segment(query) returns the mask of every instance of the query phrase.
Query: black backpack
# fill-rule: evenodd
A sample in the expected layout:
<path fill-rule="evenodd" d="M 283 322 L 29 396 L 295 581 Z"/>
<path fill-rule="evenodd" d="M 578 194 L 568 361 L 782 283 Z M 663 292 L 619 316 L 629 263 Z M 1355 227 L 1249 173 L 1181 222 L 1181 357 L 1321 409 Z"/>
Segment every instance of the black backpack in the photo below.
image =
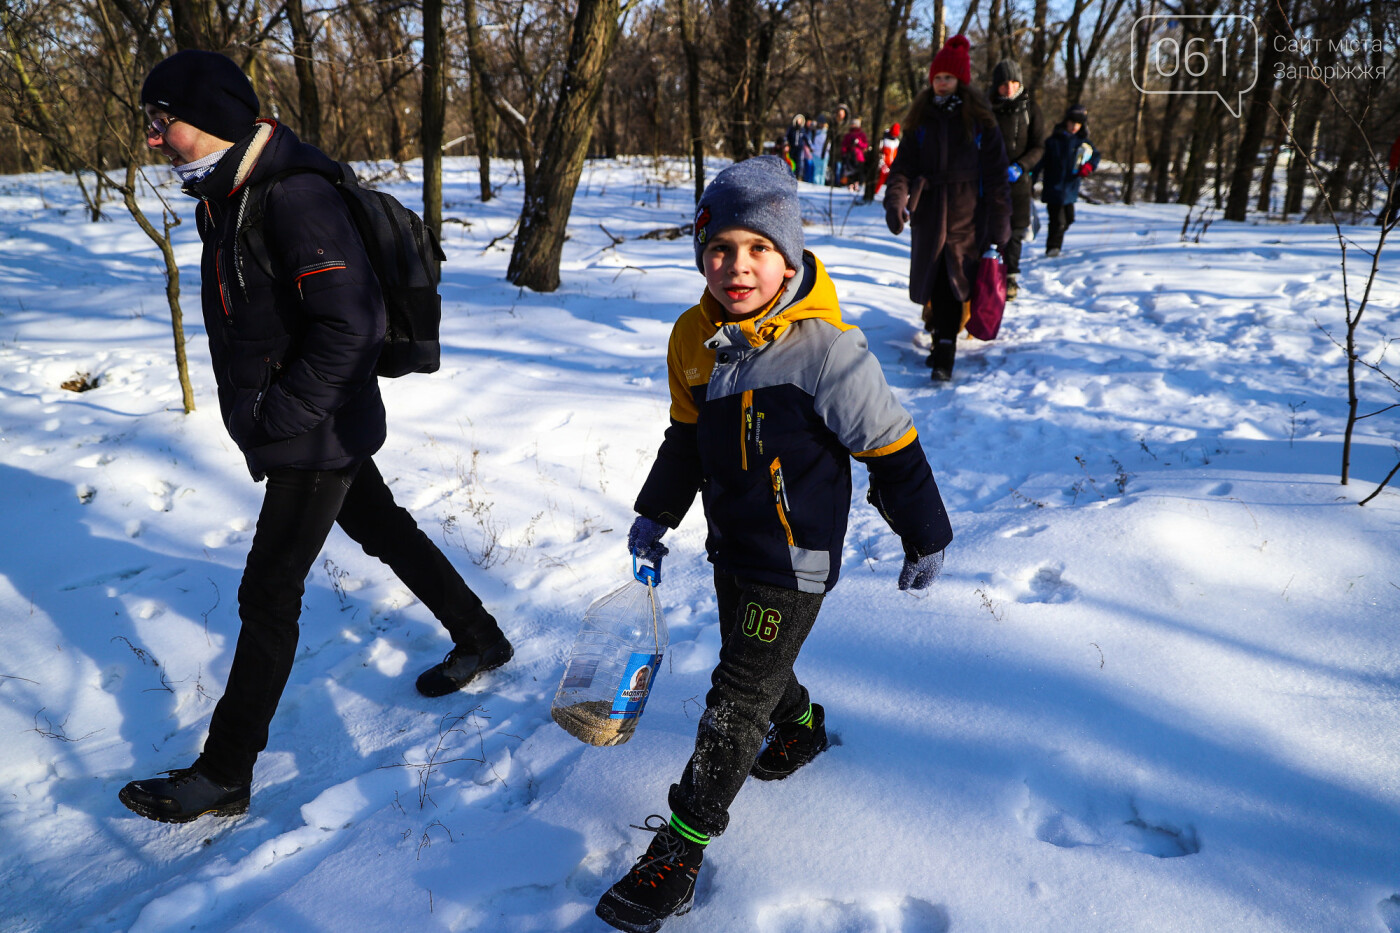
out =
<path fill-rule="evenodd" d="M 361 186 L 351 165 L 340 162 L 340 177 L 334 181 L 361 237 L 379 283 L 386 312 L 386 336 L 376 368 L 377 375 L 394 378 L 415 372 L 432 373 L 440 369 L 440 345 L 441 299 L 438 293 L 441 264 L 446 258 L 435 234 L 418 215 L 386 193 Z M 275 183 L 299 171 L 295 170 L 278 174 L 260 184 L 261 190 L 250 192 L 237 236 L 269 278 L 273 272 L 262 232 L 266 198 Z"/>

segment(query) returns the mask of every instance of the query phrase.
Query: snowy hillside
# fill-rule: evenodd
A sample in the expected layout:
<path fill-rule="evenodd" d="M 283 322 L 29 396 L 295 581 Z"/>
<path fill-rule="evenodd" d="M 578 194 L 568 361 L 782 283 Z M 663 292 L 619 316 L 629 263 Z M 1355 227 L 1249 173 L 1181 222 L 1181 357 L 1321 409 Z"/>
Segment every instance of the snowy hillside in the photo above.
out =
<path fill-rule="evenodd" d="M 880 208 L 804 185 L 807 236 L 916 422 L 955 525 L 944 578 L 923 596 L 896 591 L 901 548 L 868 504 L 859 466 L 844 571 L 798 664 L 839 745 L 788 781 L 746 786 L 702 870 L 695 911 L 666 925 L 667 933 L 979 933 L 983 931 L 1400 931 L 1400 486 L 1357 508 L 1397 460 L 1397 411 L 1360 422 L 1351 486 L 1337 485 L 1346 397 L 1341 308 L 1338 251 L 1329 227 L 1213 224 L 1199 244 L 1180 242 L 1183 207 L 1082 205 L 1059 260 L 1030 245 L 1020 294 L 996 343 L 963 342 L 952 387 L 931 386 L 906 293 L 908 238 L 888 235 Z M 384 383 L 391 439 L 376 460 L 393 489 L 479 592 L 517 647 L 516 660 L 469 693 L 427 701 L 412 682 L 449 647 L 442 629 L 387 571 L 335 530 L 307 586 L 300 653 L 244 818 L 168 826 L 137 818 L 116 800 L 123 783 L 191 762 L 226 677 L 238 624 L 234 596 L 262 494 L 220 424 L 197 301 L 199 248 L 190 214 L 177 232 L 197 413 L 181 413 L 158 254 L 117 205 L 108 223 L 87 223 L 73 182 L 55 175 L 0 178 L 0 931 L 597 931 L 593 904 L 646 845 L 633 824 L 658 811 L 688 756 L 719 640 L 699 506 L 672 536 L 661 591 L 673 642 L 637 736 L 621 748 L 586 748 L 550 722 L 548 706 L 585 606 L 626 578 L 629 509 L 667 422 L 665 347 L 671 322 L 702 290 L 688 239 L 640 238 L 689 221 L 690 183 L 673 165 L 590 163 L 579 189 L 558 293 L 523 293 L 502 279 L 520 203 L 518 179 L 482 206 L 472 163 L 448 160 L 445 304 L 443 371 Z M 1390 252 L 1362 334 L 1370 356 L 1400 331 L 1400 253 Z M 1398 400 L 1374 376 L 1363 384 L 1364 411 Z M 80 395 L 59 385 L 84 372 L 98 384 Z M 416 204 L 416 183 L 391 188 Z"/>

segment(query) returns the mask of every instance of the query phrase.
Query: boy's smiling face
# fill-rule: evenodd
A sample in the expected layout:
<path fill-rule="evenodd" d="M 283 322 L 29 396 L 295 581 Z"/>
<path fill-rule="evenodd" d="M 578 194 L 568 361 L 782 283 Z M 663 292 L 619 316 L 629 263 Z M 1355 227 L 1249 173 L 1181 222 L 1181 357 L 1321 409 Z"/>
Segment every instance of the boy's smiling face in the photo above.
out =
<path fill-rule="evenodd" d="M 741 227 L 732 227 L 713 235 L 705 246 L 702 255 L 702 264 L 709 292 L 722 306 L 730 320 L 742 320 L 760 312 L 770 303 L 796 271 L 787 267 L 784 257 L 767 237 Z"/>

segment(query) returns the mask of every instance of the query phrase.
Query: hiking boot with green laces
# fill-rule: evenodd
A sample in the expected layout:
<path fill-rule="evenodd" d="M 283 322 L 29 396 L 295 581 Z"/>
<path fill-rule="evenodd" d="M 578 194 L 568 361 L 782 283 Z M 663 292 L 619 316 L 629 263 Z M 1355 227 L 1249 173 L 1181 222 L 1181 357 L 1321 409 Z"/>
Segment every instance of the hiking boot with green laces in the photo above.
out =
<path fill-rule="evenodd" d="M 812 761 L 816 756 L 828 748 L 829 744 L 824 724 L 824 708 L 818 704 L 810 704 L 808 712 L 796 722 L 773 725 L 770 730 L 767 744 L 756 760 L 751 770 L 752 776 L 761 780 L 781 780 Z"/>
<path fill-rule="evenodd" d="M 668 917 L 686 914 L 692 906 L 696 879 L 709 837 L 691 830 L 673 816 L 671 822 L 654 813 L 645 819 L 644 825 L 633 828 L 656 831 L 652 842 L 627 875 L 605 893 L 596 907 L 597 916 L 616 929 L 637 933 L 656 933 Z"/>

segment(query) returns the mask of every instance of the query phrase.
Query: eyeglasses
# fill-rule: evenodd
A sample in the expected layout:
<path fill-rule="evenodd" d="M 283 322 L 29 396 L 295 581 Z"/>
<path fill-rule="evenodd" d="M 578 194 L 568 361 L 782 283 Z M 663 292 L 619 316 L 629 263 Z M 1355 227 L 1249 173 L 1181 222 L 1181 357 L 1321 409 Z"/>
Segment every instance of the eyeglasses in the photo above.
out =
<path fill-rule="evenodd" d="M 159 137 L 163 137 L 170 126 L 176 123 L 183 122 L 179 118 L 173 117 L 153 117 L 147 125 L 148 138 Z"/>

